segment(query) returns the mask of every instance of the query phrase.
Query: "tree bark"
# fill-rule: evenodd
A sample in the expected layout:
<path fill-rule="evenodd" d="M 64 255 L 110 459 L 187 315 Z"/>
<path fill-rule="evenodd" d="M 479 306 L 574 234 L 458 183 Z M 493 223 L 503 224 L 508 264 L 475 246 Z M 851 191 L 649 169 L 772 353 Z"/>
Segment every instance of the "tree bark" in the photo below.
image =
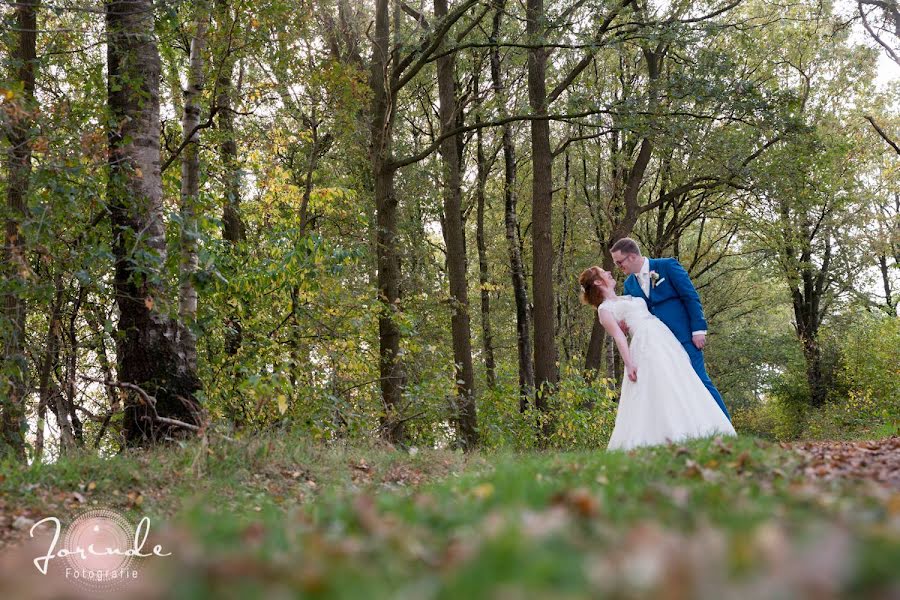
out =
<path fill-rule="evenodd" d="M 35 96 L 36 43 L 37 39 L 37 0 L 20 0 L 15 6 L 15 20 L 17 32 L 16 44 L 12 53 L 14 71 L 9 78 L 22 85 L 21 113 L 10 117 L 5 131 L 9 146 L 7 153 L 7 215 L 4 254 L 5 277 L 11 290 L 5 294 L 3 307 L 6 325 L 3 342 L 3 385 L 0 389 L 0 456 L 8 454 L 20 460 L 25 460 L 25 432 L 27 428 L 25 416 L 27 361 L 24 349 L 27 308 L 24 295 L 30 270 L 25 254 L 24 240 L 19 227 L 27 215 L 27 196 L 30 183 L 32 159 L 32 129 L 36 105 Z"/>
<path fill-rule="evenodd" d="M 405 437 L 403 423 L 399 415 L 405 378 L 399 352 L 400 333 L 393 316 L 400 311 L 399 302 L 400 269 L 397 242 L 398 209 L 394 188 L 394 168 L 391 164 L 395 100 L 391 92 L 392 87 L 390 20 L 388 0 L 377 0 L 375 8 L 371 86 L 373 91 L 371 156 L 376 208 L 376 247 L 378 296 L 383 308 L 379 314 L 379 359 L 380 382 L 384 412 L 380 419 L 382 437 L 392 443 L 402 443 Z"/>
<path fill-rule="evenodd" d="M 892 289 L 890 273 L 886 254 L 879 254 L 878 256 L 879 270 L 882 278 L 882 282 L 885 295 L 885 302 L 886 312 L 893 315 L 895 307 L 892 293 Z"/>
<path fill-rule="evenodd" d="M 532 270 L 534 334 L 535 338 L 534 357 L 535 364 L 536 406 L 542 411 L 548 411 L 548 396 L 552 394 L 557 384 L 556 350 L 554 324 L 553 246 L 552 241 L 552 152 L 549 136 L 549 119 L 531 119 L 532 178 L 532 243 L 533 257 Z M 547 49 L 538 44 L 543 37 L 546 17 L 542 0 L 527 0 L 526 18 L 526 32 L 529 40 L 536 45 L 528 51 L 528 87 L 529 103 L 533 116 L 543 116 L 549 113 L 546 84 L 546 71 Z"/>
<path fill-rule="evenodd" d="M 232 104 L 233 84 L 232 80 L 235 62 L 232 52 L 229 47 L 224 58 L 224 63 L 218 73 L 216 84 L 217 92 L 216 104 L 218 108 L 217 125 L 221 135 L 219 151 L 224 170 L 225 202 L 223 208 L 223 238 L 234 246 L 246 240 L 246 229 L 241 217 L 240 209 L 241 197 L 241 183 Z M 227 0 L 217 0 L 217 11 L 221 30 L 231 26 L 231 18 Z"/>
<path fill-rule="evenodd" d="M 503 182 L 505 235 L 509 254 L 510 268 L 516 311 L 516 331 L 520 398 L 519 405 L 520 411 L 524 412 L 535 387 L 531 331 L 531 316 L 524 265 L 522 257 L 517 210 L 516 179 L 516 155 L 511 123 L 501 125 L 504 163 L 504 178 Z M 506 117 L 504 92 L 499 47 L 495 46 L 491 49 L 491 72 L 493 93 L 498 103 L 501 118 Z M 495 0 L 495 12 L 493 18 L 491 40 L 495 42 L 498 38 L 503 15 L 505 10 L 505 0 Z"/>
<path fill-rule="evenodd" d="M 477 164 L 476 185 L 476 201 L 477 205 L 476 222 L 476 237 L 479 266 L 479 276 L 481 307 L 482 345 L 485 355 L 485 363 L 486 381 L 488 389 L 494 389 L 496 385 L 496 372 L 491 317 L 490 298 L 491 290 L 487 249 L 484 227 L 487 179 L 490 175 L 491 165 L 487 162 L 484 150 L 482 129 L 477 129 L 476 134 L 476 160 Z M 480 120 L 480 115 L 476 115 L 476 120 Z M 478 88 L 476 75 L 476 89 Z"/>
<path fill-rule="evenodd" d="M 241 195 L 241 183 L 232 104 L 233 85 L 232 81 L 235 61 L 231 47 L 234 25 L 227 0 L 216 0 L 216 16 L 219 31 L 228 31 L 228 43 L 216 81 L 217 96 L 215 101 L 218 108 L 217 126 L 221 135 L 218 150 L 223 169 L 224 196 L 223 213 L 223 238 L 233 250 L 246 240 L 246 229 L 240 213 Z M 230 356 L 236 355 L 242 345 L 242 323 L 238 314 L 233 313 L 225 318 L 225 352 Z"/>
<path fill-rule="evenodd" d="M 191 328 L 196 319 L 198 298 L 192 279 L 199 265 L 197 245 L 199 234 L 196 215 L 199 199 L 200 175 L 200 135 L 197 127 L 200 122 L 200 109 L 199 100 L 204 84 L 204 57 L 207 39 L 208 7 L 204 0 L 198 0 L 195 5 L 195 30 L 190 46 L 188 80 L 186 88 L 183 93 L 184 103 L 182 130 L 188 141 L 182 152 L 181 179 L 181 283 L 179 297 L 179 315 L 186 328 L 182 346 L 188 364 L 195 370 L 197 361 L 196 338 Z"/>
<path fill-rule="evenodd" d="M 821 407 L 826 401 L 828 390 L 818 335 L 824 314 L 822 304 L 831 267 L 832 251 L 830 237 L 834 232 L 828 227 L 813 226 L 812 217 L 803 210 L 793 212 L 787 198 L 781 197 L 778 206 L 782 239 L 781 244 L 781 259 L 792 301 L 796 334 L 803 348 L 809 392 L 809 404 L 814 407 Z M 824 240 L 824 249 L 819 261 L 813 261 L 813 243 L 818 232 Z"/>
<path fill-rule="evenodd" d="M 199 403 L 195 396 L 201 385 L 196 373 L 183 353 L 182 341 L 187 332 L 177 318 L 168 315 L 168 294 L 163 271 L 167 252 L 163 219 L 159 143 L 159 96 L 160 60 L 154 36 L 153 0 L 108 0 L 105 4 L 108 51 L 108 103 L 113 125 L 109 132 L 109 176 L 107 194 L 111 216 L 115 262 L 114 291 L 119 311 L 117 350 L 118 374 L 121 381 L 138 386 L 155 398 L 156 406 L 151 408 L 142 397 L 131 392 L 125 406 L 124 429 L 126 443 L 133 446 L 160 441 L 174 433 L 176 425 L 155 418 L 172 419 L 199 426 Z"/>
<path fill-rule="evenodd" d="M 477 431 L 474 378 L 471 347 L 471 334 L 466 272 L 467 263 L 464 227 L 461 202 L 461 171 L 459 135 L 446 136 L 441 146 L 441 156 L 444 174 L 444 236 L 446 245 L 452 316 L 451 321 L 451 333 L 453 343 L 457 397 L 457 426 L 460 439 L 464 448 L 471 449 L 477 445 Z M 437 58 L 437 73 L 439 93 L 439 112 L 442 133 L 454 129 L 457 124 L 457 110 L 454 54 L 446 54 Z M 434 15 L 436 20 L 444 19 L 448 12 L 448 0 L 434 0 Z M 438 53 L 447 44 L 442 40 Z"/>
<path fill-rule="evenodd" d="M 556 259 L 556 285 L 558 290 L 566 290 L 566 248 L 567 238 L 570 234 L 569 215 L 570 163 L 570 156 L 567 149 L 564 156 L 564 182 L 562 190 L 562 230 L 560 235 L 559 248 Z M 563 340 L 562 345 L 564 359 L 567 363 L 572 356 L 571 336 L 566 333 L 571 330 L 571 308 L 569 302 L 571 297 L 571 293 L 556 293 L 556 334 Z"/>

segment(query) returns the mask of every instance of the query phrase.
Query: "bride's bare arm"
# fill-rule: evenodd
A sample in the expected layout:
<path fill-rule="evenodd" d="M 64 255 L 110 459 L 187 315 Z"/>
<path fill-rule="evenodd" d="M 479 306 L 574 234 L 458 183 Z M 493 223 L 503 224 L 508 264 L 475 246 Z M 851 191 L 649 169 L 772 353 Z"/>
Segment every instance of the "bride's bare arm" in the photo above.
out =
<path fill-rule="evenodd" d="M 637 377 L 637 368 L 632 362 L 627 339 L 624 333 L 612 313 L 604 309 L 599 309 L 598 313 L 600 321 L 607 332 L 615 341 L 626 368 L 626 372 L 631 381 L 636 381 Z"/>

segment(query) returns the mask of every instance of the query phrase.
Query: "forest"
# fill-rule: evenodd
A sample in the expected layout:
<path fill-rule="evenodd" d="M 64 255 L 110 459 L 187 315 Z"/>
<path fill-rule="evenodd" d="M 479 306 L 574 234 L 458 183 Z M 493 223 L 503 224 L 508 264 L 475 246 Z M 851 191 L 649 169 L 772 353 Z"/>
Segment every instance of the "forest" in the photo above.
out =
<path fill-rule="evenodd" d="M 5 229 L 0 327 L 0 548 L 22 541 L 38 517 L 99 503 L 173 524 L 179 509 L 191 514 L 181 527 L 201 547 L 234 548 L 240 539 L 313 561 L 299 576 L 273 559 L 248 557 L 246 597 L 269 597 L 281 590 L 332 597 L 396 597 L 404 584 L 409 597 L 501 597 L 493 579 L 560 597 L 592 597 L 667 589 L 677 597 L 714 597 L 733 580 L 676 593 L 697 563 L 660 562 L 650 585 L 612 576 L 626 568 L 597 549 L 626 538 L 620 553 L 695 544 L 698 555 L 712 552 L 716 542 L 675 525 L 687 499 L 726 536 L 734 572 L 750 571 L 791 597 L 809 583 L 772 574 L 773 556 L 738 549 L 750 526 L 772 535 L 771 510 L 828 523 L 836 510 L 873 502 L 879 534 L 853 523 L 820 564 L 856 555 L 858 571 L 828 581 L 825 594 L 895 594 L 900 587 L 886 560 L 900 557 L 900 94 L 900 7 L 896 0 L 255 0 L 9 0 L 0 7 L 0 191 Z M 609 249 L 622 238 L 636 239 L 645 257 L 678 259 L 695 286 L 708 324 L 705 364 L 739 435 L 618 455 L 606 452 L 628 371 L 611 335 L 579 297 L 579 274 L 595 265 L 625 280 Z M 183 507 L 193 485 L 209 498 L 238 487 L 248 495 L 227 500 L 232 514 L 263 512 L 257 529 L 233 531 Z M 197 575 L 188 559 L 158 581 L 190 581 L 183 597 L 228 597 L 232 574 Z M 284 497 L 312 514 L 300 541 L 265 537 L 285 515 Z M 486 503 L 512 508 L 520 500 L 541 508 L 530 516 L 493 522 Z M 376 546 L 346 548 L 324 534 L 339 521 Z M 616 510 L 615 532 L 585 534 L 578 524 Z M 489 521 L 502 533 L 476 543 L 458 532 Z M 451 544 L 432 564 L 393 538 L 427 547 Z M 456 493 L 481 507 L 445 514 Z M 729 499 L 752 506 L 746 522 L 728 511 Z M 595 561 L 569 578 L 564 557 Z M 563 547 L 555 567 L 546 534 Z M 433 486 L 425 509 L 417 500 L 420 486 Z M 825 484 L 831 503 L 809 500 Z M 0 586 L 16 585 L 0 563 Z M 658 529 L 640 529 L 645 518 L 660 518 Z"/>

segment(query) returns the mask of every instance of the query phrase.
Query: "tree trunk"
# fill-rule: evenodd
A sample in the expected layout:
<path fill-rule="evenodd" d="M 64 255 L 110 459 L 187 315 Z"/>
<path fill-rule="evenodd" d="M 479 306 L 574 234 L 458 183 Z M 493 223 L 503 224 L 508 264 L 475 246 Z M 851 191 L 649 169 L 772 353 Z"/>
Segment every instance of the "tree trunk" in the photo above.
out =
<path fill-rule="evenodd" d="M 0 388 L 0 457 L 6 454 L 25 460 L 25 411 L 27 364 L 25 352 L 26 302 L 24 294 L 30 269 L 25 256 L 24 240 L 21 236 L 20 225 L 27 215 L 27 195 L 30 184 L 32 157 L 31 132 L 36 108 L 35 95 L 36 45 L 37 35 L 37 0 L 21 0 L 15 4 L 16 44 L 12 52 L 14 71 L 9 78 L 22 84 L 21 111 L 17 116 L 10 116 L 6 126 L 6 135 L 9 145 L 7 153 L 7 215 L 4 254 L 5 277 L 11 290 L 5 294 L 3 309 L 6 322 L 3 344 L 3 384 Z"/>
<path fill-rule="evenodd" d="M 536 406 L 543 411 L 548 411 L 548 398 L 554 391 L 557 381 L 556 353 L 554 323 L 553 245 L 552 240 L 552 154 L 549 135 L 549 119 L 531 119 L 532 179 L 532 242 L 533 256 L 532 279 L 534 310 L 535 362 Z M 547 114 L 546 66 L 547 50 L 543 47 L 534 47 L 528 51 L 528 90 L 530 107 L 533 115 L 540 116 Z M 527 18 L 526 31 L 530 42 L 537 44 L 543 37 L 546 17 L 542 0 L 527 0 Z"/>
<path fill-rule="evenodd" d="M 376 207 L 376 244 L 378 293 L 382 308 L 379 314 L 379 356 L 380 384 L 385 413 L 380 418 L 382 435 L 390 443 L 402 443 L 405 437 L 403 423 L 399 416 L 404 382 L 403 366 L 399 356 L 400 333 L 393 315 L 400 311 L 399 302 L 400 269 L 397 242 L 398 207 L 394 189 L 394 167 L 390 164 L 392 156 L 392 132 L 394 117 L 394 99 L 390 92 L 391 81 L 390 20 L 388 0 L 376 0 L 371 83 L 373 91 L 372 118 L 372 140 L 371 155 Z"/>
<path fill-rule="evenodd" d="M 485 199 L 487 180 L 490 174 L 490 166 L 486 161 L 483 144 L 483 133 L 481 129 L 476 129 L 476 150 L 477 172 L 476 195 L 477 209 L 476 236 L 479 265 L 479 278 L 481 302 L 481 317 L 483 349 L 485 354 L 485 367 L 487 388 L 495 389 L 496 383 L 495 362 L 490 307 L 490 297 L 491 291 L 488 260 L 484 227 Z M 480 122 L 480 114 L 475 118 Z M 475 87 L 479 88 L 476 82 Z"/>
<path fill-rule="evenodd" d="M 827 398 L 827 388 L 823 366 L 823 361 L 818 338 L 819 326 L 818 302 L 810 285 L 805 283 L 803 292 L 798 288 L 792 289 L 792 293 L 797 334 L 803 348 L 803 352 L 806 365 L 806 373 L 809 390 L 810 405 L 816 408 L 823 406 Z M 805 268 L 802 277 L 807 282 L 811 281 L 811 273 Z"/>
<path fill-rule="evenodd" d="M 891 280 L 888 262 L 886 254 L 879 254 L 878 257 L 879 269 L 881 274 L 883 287 L 885 295 L 885 303 L 886 311 L 889 315 L 893 315 L 895 307 L 892 293 Z"/>
<path fill-rule="evenodd" d="M 810 392 L 810 402 L 813 407 L 820 408 L 824 405 L 827 398 L 827 386 L 825 385 L 821 351 L 818 341 L 815 337 L 811 337 L 802 339 L 806 364 L 807 380 Z"/>
<path fill-rule="evenodd" d="M 534 365 L 532 355 L 531 318 L 525 273 L 521 250 L 517 210 L 516 181 L 516 156 L 511 124 L 507 123 L 501 126 L 504 163 L 504 212 L 505 234 L 509 255 L 511 276 L 516 310 L 516 324 L 520 403 L 520 411 L 524 412 L 535 387 L 534 374 Z M 498 104 L 501 117 L 505 117 L 501 64 L 499 48 L 495 46 L 491 50 L 491 71 L 493 92 Z M 505 5 L 505 0 L 497 0 L 493 21 L 491 39 L 497 40 Z"/>
<path fill-rule="evenodd" d="M 77 333 L 77 319 L 87 293 L 87 287 L 80 285 L 72 307 L 67 330 L 68 346 L 67 350 L 65 378 L 64 384 L 66 392 L 66 408 L 72 427 L 73 435 L 78 446 L 84 447 L 83 424 L 77 413 L 76 406 L 77 388 L 76 383 L 79 342 Z"/>
<path fill-rule="evenodd" d="M 179 320 L 169 315 L 164 270 L 167 249 L 163 219 L 159 143 L 159 96 L 160 60 L 155 40 L 152 0 L 108 0 L 105 5 L 108 49 L 108 103 L 113 125 L 109 133 L 109 177 L 107 195 L 111 217 L 115 261 L 114 292 L 119 311 L 117 354 L 120 380 L 140 387 L 155 399 L 155 406 L 147 406 L 140 396 L 132 393 L 126 401 L 124 423 L 126 443 L 133 446 L 160 441 L 181 427 L 155 418 L 172 419 L 199 426 L 199 404 L 195 397 L 201 381 L 182 352 L 182 341 L 187 332 Z"/>
<path fill-rule="evenodd" d="M 447 249 L 447 259 L 452 313 L 451 322 L 451 333 L 453 343 L 457 397 L 458 432 L 464 448 L 471 449 L 477 445 L 477 430 L 473 365 L 472 360 L 470 321 L 466 274 L 467 264 L 464 227 L 461 202 L 461 172 L 459 136 L 453 135 L 445 138 L 441 145 L 441 156 L 444 174 L 444 236 Z M 437 71 L 439 94 L 439 111 L 442 132 L 452 130 L 457 124 L 457 111 L 454 54 L 447 54 L 437 58 Z M 442 20 L 448 13 L 447 0 L 434 0 L 435 20 Z"/>
<path fill-rule="evenodd" d="M 568 202 L 569 198 L 570 170 L 570 156 L 567 149 L 564 159 L 564 183 L 562 191 L 562 229 L 560 237 L 559 248 L 556 260 L 556 274 L 555 278 L 557 289 L 566 289 L 566 239 L 569 234 L 569 207 Z M 571 330 L 570 318 L 571 312 L 569 302 L 571 293 L 556 293 L 556 316 L 555 327 L 557 336 L 563 339 L 562 347 L 564 359 L 567 363 L 571 357 L 570 335 L 566 333 Z"/>
<path fill-rule="evenodd" d="M 219 92 L 216 103 L 219 110 L 217 117 L 217 125 L 223 138 L 220 144 L 219 151 L 225 172 L 225 203 L 223 209 L 223 239 L 234 245 L 246 241 L 246 228 L 241 216 L 240 208 L 241 200 L 241 179 L 237 153 L 237 148 L 233 114 L 231 109 L 232 77 L 232 65 L 223 70 L 217 81 Z"/>
<path fill-rule="evenodd" d="M 224 190 L 225 201 L 223 207 L 223 238 L 233 249 L 246 240 L 246 230 L 240 214 L 241 192 L 241 184 L 232 104 L 234 59 L 230 47 L 231 41 L 229 32 L 229 43 L 216 79 L 217 97 L 215 101 L 218 109 L 217 124 L 220 133 L 219 154 L 224 172 Z M 242 343 L 242 326 L 239 314 L 233 314 L 225 318 L 225 352 L 232 357 L 238 352 Z M 216 0 L 216 13 L 220 31 L 232 31 L 232 20 L 227 0 Z"/>
<path fill-rule="evenodd" d="M 188 142 L 182 151 L 181 188 L 181 283 L 179 297 L 179 315 L 186 328 L 182 348 L 190 368 L 195 370 L 197 361 L 196 338 L 191 328 L 196 319 L 198 296 L 192 280 L 199 264 L 197 245 L 199 234 L 196 215 L 199 198 L 200 176 L 200 137 L 198 128 L 200 121 L 200 109 L 199 100 L 204 84 L 204 59 L 208 18 L 208 7 L 205 1 L 199 0 L 195 5 L 195 30 L 190 47 L 188 79 L 187 86 L 183 93 L 184 105 L 182 124 L 183 135 Z"/>
<path fill-rule="evenodd" d="M 64 300 L 64 291 L 61 278 L 58 274 L 55 281 L 56 293 L 50 311 L 46 341 L 43 359 L 39 372 L 38 379 L 39 401 L 44 413 L 48 407 L 55 415 L 59 432 L 59 455 L 64 456 L 70 453 L 75 447 L 75 440 L 73 428 L 69 418 L 69 413 L 64 406 L 61 390 L 52 382 L 52 374 L 58 362 L 59 344 L 61 333 L 61 313 Z M 39 419 L 40 433 L 39 443 L 36 447 L 36 460 L 40 460 L 43 449 L 43 419 Z"/>

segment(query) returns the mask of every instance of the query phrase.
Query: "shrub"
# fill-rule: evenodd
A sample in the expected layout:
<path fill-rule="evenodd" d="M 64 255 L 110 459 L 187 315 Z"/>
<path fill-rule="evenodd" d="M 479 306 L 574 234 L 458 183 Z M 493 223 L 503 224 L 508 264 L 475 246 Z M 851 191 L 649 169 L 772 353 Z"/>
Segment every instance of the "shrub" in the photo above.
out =
<path fill-rule="evenodd" d="M 481 443 L 484 448 L 506 448 L 521 450 L 549 447 L 557 449 L 603 449 L 608 442 L 615 420 L 616 409 L 614 388 L 603 377 L 588 381 L 577 368 L 564 368 L 561 379 L 554 394 L 549 398 L 549 411 L 543 414 L 530 403 L 524 413 L 519 411 L 518 390 L 514 388 L 497 388 L 480 396 L 479 419 Z M 550 432 L 545 444 L 541 444 L 542 430 L 545 423 Z"/>
<path fill-rule="evenodd" d="M 891 316 L 879 317 L 863 314 L 846 335 L 842 355 L 842 367 L 839 372 L 840 381 L 848 390 L 847 398 L 828 407 L 843 426 L 858 429 L 876 429 L 896 432 L 900 426 L 900 362 L 897 357 L 900 352 L 900 319 Z"/>
<path fill-rule="evenodd" d="M 771 404 L 755 403 L 757 404 L 736 406 L 731 412 L 732 423 L 739 435 L 748 435 L 775 440 L 776 416 Z"/>

